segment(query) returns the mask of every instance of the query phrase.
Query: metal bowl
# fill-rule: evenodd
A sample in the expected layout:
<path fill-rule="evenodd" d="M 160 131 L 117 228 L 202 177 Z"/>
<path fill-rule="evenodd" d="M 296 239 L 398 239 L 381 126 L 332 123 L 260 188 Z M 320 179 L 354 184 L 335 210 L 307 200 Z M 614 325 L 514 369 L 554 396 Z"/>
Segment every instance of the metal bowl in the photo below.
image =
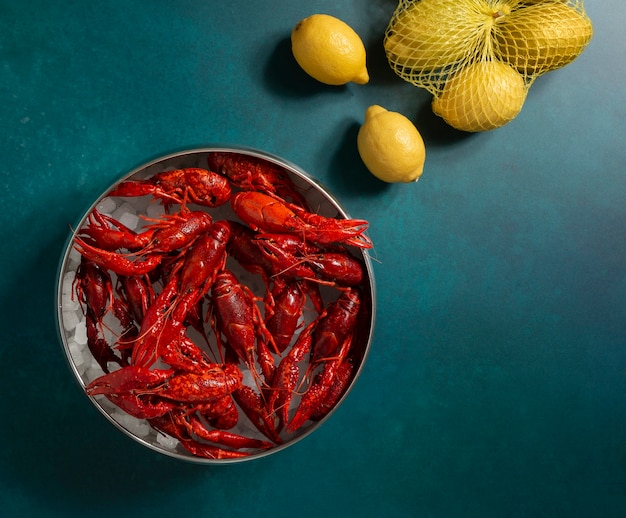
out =
<path fill-rule="evenodd" d="M 114 216 L 131 228 L 134 223 L 138 232 L 145 223 L 141 216 L 156 217 L 165 209 L 150 196 L 130 197 L 112 197 L 108 195 L 121 181 L 145 179 L 165 170 L 188 168 L 207 168 L 208 155 L 215 152 L 244 155 L 279 168 L 288 176 L 309 205 L 321 216 L 344 219 L 351 218 L 337 200 L 327 189 L 294 164 L 268 153 L 248 148 L 230 146 L 201 148 L 170 154 L 153 160 L 131 171 L 103 193 L 84 214 L 69 237 L 60 263 L 57 288 L 57 319 L 59 334 L 64 352 L 73 376 L 85 394 L 106 419 L 122 432 L 144 446 L 164 455 L 192 462 L 213 464 L 239 462 L 263 457 L 280 451 L 295 444 L 318 428 L 337 410 L 354 385 L 361 371 L 371 345 L 375 319 L 375 285 L 372 264 L 366 249 L 355 247 L 346 247 L 364 266 L 364 278 L 358 287 L 361 293 L 361 305 L 351 348 L 352 375 L 341 396 L 333 407 L 321 418 L 307 420 L 297 431 L 287 432 L 284 427 L 280 433 L 280 442 L 264 448 L 242 448 L 246 456 L 231 458 L 211 458 L 192 453 L 181 445 L 179 440 L 154 429 L 147 420 L 131 416 L 119 408 L 104 395 L 88 396 L 84 390 L 92 381 L 105 374 L 88 347 L 83 309 L 78 299 L 73 282 L 81 257 L 75 246 L 77 233 L 86 226 L 94 209 Z M 263 297 L 265 288 L 261 276 L 248 272 L 229 257 L 228 267 L 259 297 Z M 237 424 L 228 433 L 269 441 L 238 407 L 239 417 Z M 112 346 L 122 330 L 111 310 L 103 319 L 102 331 Z M 201 207 L 191 204 L 189 208 L 206 210 L 214 219 L 238 220 L 228 202 L 216 208 Z M 320 291 L 326 305 L 342 293 L 335 286 L 321 285 Z M 308 297 L 303 319 L 296 336 L 304 326 L 315 319 L 317 315 L 311 308 Z M 299 384 L 298 394 L 302 393 L 314 377 L 310 376 Z M 244 372 L 244 383 L 251 384 L 249 373 Z M 230 446 L 211 444 L 227 451 L 232 450 Z M 292 407 L 297 406 L 300 395 L 296 395 Z M 281 355 L 274 354 L 276 364 L 280 361 Z M 211 335 L 211 327 L 206 323 L 207 334 Z M 109 363 L 111 370 L 119 368 Z"/>

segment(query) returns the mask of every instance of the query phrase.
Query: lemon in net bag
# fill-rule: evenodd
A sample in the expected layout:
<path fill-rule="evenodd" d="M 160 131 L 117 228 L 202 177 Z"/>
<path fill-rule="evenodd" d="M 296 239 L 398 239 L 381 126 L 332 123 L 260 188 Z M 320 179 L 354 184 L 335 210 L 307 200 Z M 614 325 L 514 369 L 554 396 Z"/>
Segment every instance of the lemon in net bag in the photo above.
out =
<path fill-rule="evenodd" d="M 384 45 L 389 65 L 401 78 L 432 93 L 434 111 L 455 128 L 466 131 L 484 131 L 500 127 L 514 118 L 522 108 L 528 89 L 538 76 L 566 65 L 580 55 L 591 39 L 593 32 L 591 22 L 585 12 L 582 0 L 400 0 L 385 32 Z"/>

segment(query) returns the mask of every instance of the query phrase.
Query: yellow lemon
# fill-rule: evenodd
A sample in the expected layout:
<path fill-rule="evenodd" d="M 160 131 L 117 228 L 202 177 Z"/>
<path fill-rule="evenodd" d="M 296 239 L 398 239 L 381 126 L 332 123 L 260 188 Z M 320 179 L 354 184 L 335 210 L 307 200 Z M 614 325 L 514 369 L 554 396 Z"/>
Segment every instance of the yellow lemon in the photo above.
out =
<path fill-rule="evenodd" d="M 470 132 L 486 131 L 500 127 L 514 119 L 522 109 L 528 90 L 522 75 L 506 63 L 495 61 L 484 61 L 475 63 L 455 73 L 446 83 L 441 93 L 433 99 L 432 106 L 433 112 L 444 119 L 448 124 L 457 129 Z"/>
<path fill-rule="evenodd" d="M 362 40 L 352 28 L 344 22 L 332 16 L 324 14 L 314 14 L 298 22 L 292 31 L 291 37 L 292 51 L 297 62 L 306 73 L 318 81 L 330 85 L 343 85 L 349 82 L 354 82 L 358 84 L 365 84 L 370 80 L 366 66 L 366 51 Z"/>
<path fill-rule="evenodd" d="M 366 110 L 364 123 L 359 130 L 357 138 L 357 147 L 362 160 L 370 172 L 382 181 L 390 183 L 404 182 L 405 183 L 417 181 L 422 174 L 426 155 L 424 143 L 421 134 L 410 120 L 400 113 L 389 111 L 379 105 L 372 105 Z"/>
<path fill-rule="evenodd" d="M 593 35 L 592 23 L 587 16 L 566 4 L 558 1 L 538 2 L 515 10 L 501 19 L 501 23 L 494 26 L 495 50 L 498 55 L 521 72 L 529 75 L 540 74 L 563 67 L 571 62 L 583 52 Z"/>
<path fill-rule="evenodd" d="M 492 19 L 493 11 L 486 3 L 479 1 L 441 0 L 422 0 L 414 3 L 402 2 L 390 21 L 385 34 L 384 46 L 387 57 L 391 65 L 402 78 L 409 78 L 413 75 L 439 69 L 463 59 L 467 59 L 485 36 L 484 26 Z"/>

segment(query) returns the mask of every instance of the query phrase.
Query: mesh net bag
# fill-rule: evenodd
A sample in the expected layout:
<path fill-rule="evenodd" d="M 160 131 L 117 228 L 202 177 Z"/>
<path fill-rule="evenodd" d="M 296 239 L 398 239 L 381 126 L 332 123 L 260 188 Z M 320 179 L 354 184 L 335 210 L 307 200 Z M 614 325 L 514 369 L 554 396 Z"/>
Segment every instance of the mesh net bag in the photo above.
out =
<path fill-rule="evenodd" d="M 452 97 L 465 108 L 456 107 L 459 116 L 470 108 L 480 113 L 480 103 L 487 103 L 486 111 L 492 111 L 491 116 L 483 113 L 483 120 L 458 128 L 470 131 L 480 131 L 497 127 L 507 122 L 519 112 L 527 90 L 536 78 L 545 73 L 567 65 L 582 53 L 592 37 L 592 24 L 585 11 L 582 0 L 400 0 L 385 32 L 384 45 L 387 58 L 393 70 L 403 79 L 434 94 L 433 108 L 450 105 Z M 512 103 L 517 103 L 518 109 L 512 109 Z M 454 126 L 443 113 L 438 113 Z"/>

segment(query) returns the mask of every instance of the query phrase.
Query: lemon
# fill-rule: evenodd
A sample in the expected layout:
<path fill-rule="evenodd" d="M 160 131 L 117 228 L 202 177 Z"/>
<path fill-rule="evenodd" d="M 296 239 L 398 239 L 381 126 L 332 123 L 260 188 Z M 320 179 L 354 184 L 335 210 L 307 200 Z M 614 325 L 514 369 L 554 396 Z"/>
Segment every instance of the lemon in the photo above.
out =
<path fill-rule="evenodd" d="M 501 22 L 494 27 L 495 45 L 496 54 L 526 75 L 541 74 L 567 65 L 581 54 L 591 39 L 593 32 L 592 24 L 588 17 L 566 4 L 558 1 L 538 2 L 515 10 L 509 15 L 502 18 Z"/>
<path fill-rule="evenodd" d="M 372 105 L 366 110 L 364 123 L 359 130 L 357 138 L 358 151 L 365 165 L 372 174 L 384 182 L 393 183 L 401 182 L 405 183 L 417 181 L 422 174 L 425 161 L 425 147 L 421 134 L 410 120 L 400 113 L 389 111 L 379 105 Z"/>
<path fill-rule="evenodd" d="M 354 30 L 344 22 L 332 16 L 325 14 L 314 14 L 298 22 L 292 30 L 291 39 L 293 55 L 300 66 L 308 75 L 321 82 L 330 85 L 343 85 L 349 82 L 360 84 L 368 83 L 369 77 L 366 65 L 366 51 L 362 40 Z"/>
<path fill-rule="evenodd" d="M 443 118 L 448 124 L 457 129 L 470 132 L 486 131 L 500 127 L 514 119 L 521 110 L 526 99 L 527 89 L 523 76 L 506 63 L 495 61 L 484 61 L 474 63 L 454 74 L 446 83 L 441 93 L 433 99 L 432 106 L 433 112 Z"/>
<path fill-rule="evenodd" d="M 389 23 L 384 40 L 384 46 L 387 58 L 400 77 L 440 69 L 462 59 L 467 59 L 485 36 L 484 29 L 493 18 L 494 9 L 484 2 L 451 0 L 422 0 L 398 8 Z"/>

